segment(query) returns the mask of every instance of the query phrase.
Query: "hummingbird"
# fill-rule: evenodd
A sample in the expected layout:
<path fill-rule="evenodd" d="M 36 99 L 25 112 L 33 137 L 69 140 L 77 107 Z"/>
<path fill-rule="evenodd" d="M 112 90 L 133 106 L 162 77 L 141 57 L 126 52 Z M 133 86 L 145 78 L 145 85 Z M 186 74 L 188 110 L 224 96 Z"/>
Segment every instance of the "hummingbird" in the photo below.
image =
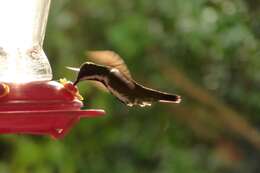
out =
<path fill-rule="evenodd" d="M 113 95 L 119 100 L 128 106 L 133 106 L 137 105 L 143 107 L 147 106 L 151 106 L 152 103 L 156 102 L 181 103 L 181 98 L 179 95 L 171 94 L 146 87 L 138 83 L 132 78 L 130 73 L 126 65 L 121 57 L 116 53 L 112 51 L 91 51 L 87 52 L 87 56 L 92 62 L 86 62 L 81 65 L 80 68 L 66 67 L 69 69 L 78 72 L 77 78 L 73 84 L 76 85 L 81 81 L 88 80 L 93 81 L 97 81 L 101 84 Z"/>

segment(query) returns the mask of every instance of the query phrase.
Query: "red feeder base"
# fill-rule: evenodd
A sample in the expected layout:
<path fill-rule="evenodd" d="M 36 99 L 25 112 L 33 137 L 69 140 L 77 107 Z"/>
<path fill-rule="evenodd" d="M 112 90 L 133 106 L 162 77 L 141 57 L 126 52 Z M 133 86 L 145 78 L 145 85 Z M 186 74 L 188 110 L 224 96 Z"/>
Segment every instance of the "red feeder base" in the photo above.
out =
<path fill-rule="evenodd" d="M 73 92 L 60 83 L 53 81 L 47 82 L 35 82 L 23 84 L 1 84 L 0 89 L 0 134 L 15 133 L 35 134 L 42 135 L 50 135 L 56 138 L 60 138 L 64 136 L 73 125 L 83 117 L 95 117 L 105 114 L 104 110 L 83 110 L 79 109 L 84 105 L 76 97 L 75 92 Z M 72 91 L 76 91 L 74 87 Z"/>

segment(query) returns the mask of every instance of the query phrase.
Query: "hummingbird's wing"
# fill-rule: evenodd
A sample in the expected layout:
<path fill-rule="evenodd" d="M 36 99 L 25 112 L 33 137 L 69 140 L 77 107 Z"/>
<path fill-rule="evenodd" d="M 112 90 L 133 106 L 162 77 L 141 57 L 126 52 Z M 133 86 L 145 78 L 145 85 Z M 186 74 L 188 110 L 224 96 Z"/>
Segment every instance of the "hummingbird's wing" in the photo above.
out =
<path fill-rule="evenodd" d="M 116 53 L 112 51 L 106 50 L 102 51 L 88 51 L 86 54 L 88 59 L 97 64 L 98 64 L 111 67 L 111 68 L 115 68 L 121 72 L 124 76 L 130 79 L 132 79 L 130 72 L 128 69 L 128 68 L 123 59 Z"/>

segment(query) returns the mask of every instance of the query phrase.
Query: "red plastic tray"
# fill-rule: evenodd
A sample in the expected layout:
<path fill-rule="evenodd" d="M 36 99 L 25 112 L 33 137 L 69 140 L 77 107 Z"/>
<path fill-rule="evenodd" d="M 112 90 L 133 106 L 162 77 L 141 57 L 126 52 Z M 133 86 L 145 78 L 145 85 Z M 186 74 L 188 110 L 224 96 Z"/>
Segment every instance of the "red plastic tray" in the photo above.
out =
<path fill-rule="evenodd" d="M 54 81 L 47 81 L 45 82 L 34 82 L 23 84 L 14 84 L 10 83 L 0 84 L 0 88 L 4 85 L 8 87 L 8 93 L 4 94 L 5 91 L 0 89 L 0 134 L 8 134 L 12 133 L 19 134 L 26 134 L 49 135 L 55 138 L 60 138 L 64 136 L 80 118 L 93 117 L 104 115 L 104 110 L 97 109 L 81 110 L 83 105 L 81 101 L 77 99 L 76 95 L 61 84 Z"/>

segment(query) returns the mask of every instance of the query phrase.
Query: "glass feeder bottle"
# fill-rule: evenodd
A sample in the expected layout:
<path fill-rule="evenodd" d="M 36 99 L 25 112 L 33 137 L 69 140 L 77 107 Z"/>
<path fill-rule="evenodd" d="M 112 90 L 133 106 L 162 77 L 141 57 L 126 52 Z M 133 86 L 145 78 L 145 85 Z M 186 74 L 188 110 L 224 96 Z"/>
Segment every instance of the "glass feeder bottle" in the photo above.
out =
<path fill-rule="evenodd" d="M 17 83 L 22 83 L 34 81 L 44 81 L 52 79 L 52 73 L 50 65 L 46 56 L 42 48 L 47 20 L 50 4 L 50 0 L 2 0 L 0 3 L 0 82 Z"/>

